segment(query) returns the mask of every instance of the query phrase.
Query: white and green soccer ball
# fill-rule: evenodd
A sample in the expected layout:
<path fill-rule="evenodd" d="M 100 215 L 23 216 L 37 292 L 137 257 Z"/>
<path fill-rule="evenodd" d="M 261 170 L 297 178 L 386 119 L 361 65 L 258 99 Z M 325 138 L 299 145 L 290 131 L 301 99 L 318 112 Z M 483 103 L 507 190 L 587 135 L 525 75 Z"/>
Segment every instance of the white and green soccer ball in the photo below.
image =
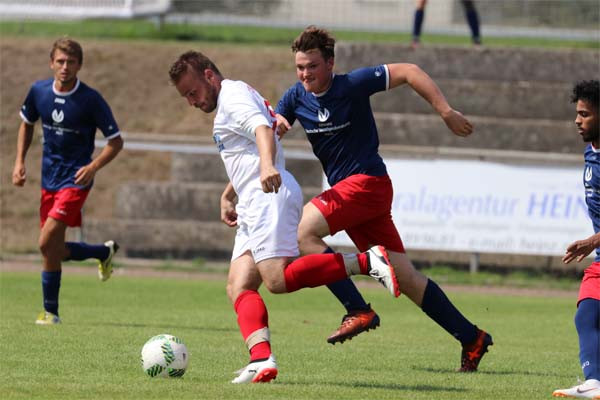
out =
<path fill-rule="evenodd" d="M 188 365 L 189 356 L 187 348 L 181 339 L 169 334 L 162 334 L 150 338 L 144 345 L 141 352 L 141 361 L 144 372 L 151 377 L 180 377 L 184 375 Z"/>

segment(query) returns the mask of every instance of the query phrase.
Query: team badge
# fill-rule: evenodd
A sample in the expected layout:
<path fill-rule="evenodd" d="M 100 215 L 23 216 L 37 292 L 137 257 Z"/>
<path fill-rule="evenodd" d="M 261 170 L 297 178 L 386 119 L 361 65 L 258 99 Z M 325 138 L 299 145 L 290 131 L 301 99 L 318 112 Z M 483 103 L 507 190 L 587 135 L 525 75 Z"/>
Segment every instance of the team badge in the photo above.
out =
<path fill-rule="evenodd" d="M 324 122 L 328 120 L 330 116 L 330 113 L 328 109 L 324 108 L 322 109 L 324 110 L 318 110 L 318 118 L 320 122 Z"/>

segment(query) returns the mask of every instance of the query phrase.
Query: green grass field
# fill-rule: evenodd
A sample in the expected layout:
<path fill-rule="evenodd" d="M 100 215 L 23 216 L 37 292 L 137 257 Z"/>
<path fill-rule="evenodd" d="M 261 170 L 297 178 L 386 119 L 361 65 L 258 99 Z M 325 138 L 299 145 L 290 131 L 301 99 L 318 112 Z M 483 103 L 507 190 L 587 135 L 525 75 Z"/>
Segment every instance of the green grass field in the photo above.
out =
<path fill-rule="evenodd" d="M 342 345 L 330 346 L 324 339 L 337 325 L 343 311 L 326 289 L 311 289 L 288 295 L 271 295 L 263 291 L 270 315 L 273 348 L 279 364 L 279 377 L 270 384 L 237 386 L 229 383 L 235 371 L 247 363 L 247 352 L 237 328 L 235 314 L 225 295 L 224 280 L 210 281 L 117 276 L 106 283 L 99 283 L 92 269 L 87 275 L 70 274 L 68 269 L 64 272 L 61 293 L 61 316 L 64 324 L 57 326 L 36 326 L 33 322 L 41 307 L 39 273 L 3 272 L 0 276 L 0 337 L 1 365 L 0 398 L 7 399 L 363 399 L 532 399 L 549 398 L 553 389 L 574 384 L 579 374 L 577 336 L 572 322 L 575 309 L 574 298 L 550 298 L 448 293 L 452 300 L 468 317 L 493 334 L 495 343 L 475 374 L 453 373 L 459 362 L 460 345 L 405 298 L 393 300 L 384 289 L 366 287 L 361 290 L 383 319 L 381 327 Z M 141 347 L 148 338 L 159 333 L 174 334 L 184 339 L 190 353 L 190 365 L 183 379 L 151 379 L 142 372 L 139 360 Z"/>
<path fill-rule="evenodd" d="M 159 30 L 153 22 L 141 19 L 131 20 L 94 19 L 82 21 L 64 21 L 58 22 L 36 21 L 0 21 L 0 35 L 17 35 L 51 37 L 65 34 L 77 37 L 124 39 L 180 40 L 189 41 L 222 42 L 249 45 L 282 45 L 288 47 L 301 30 L 297 28 L 278 28 L 230 25 L 181 24 L 167 23 Z M 486 35 L 483 40 L 486 47 L 527 47 L 550 48 L 579 48 L 596 49 L 600 48 L 600 43 L 593 40 L 550 39 L 541 37 L 497 37 Z M 409 44 L 411 36 L 409 33 L 391 32 L 368 32 L 341 30 L 334 30 L 333 33 L 338 40 L 349 41 L 400 43 Z M 435 45 L 470 45 L 472 40 L 467 36 L 424 33 L 422 37 L 424 43 Z"/>

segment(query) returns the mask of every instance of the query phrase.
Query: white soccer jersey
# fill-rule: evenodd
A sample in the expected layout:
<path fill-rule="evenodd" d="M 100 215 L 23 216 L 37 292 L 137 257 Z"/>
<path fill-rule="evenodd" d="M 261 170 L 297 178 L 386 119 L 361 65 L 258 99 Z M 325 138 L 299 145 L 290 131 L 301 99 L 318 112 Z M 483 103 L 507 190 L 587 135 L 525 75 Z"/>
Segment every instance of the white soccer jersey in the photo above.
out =
<path fill-rule="evenodd" d="M 295 257 L 299 255 L 297 239 L 297 229 L 302 212 L 303 199 L 301 189 L 292 175 L 286 170 L 282 147 L 278 138 L 275 134 L 276 151 L 275 166 L 283 179 L 278 193 L 264 193 L 260 181 L 260 160 L 255 134 L 257 127 L 264 125 L 275 127 L 275 114 L 267 101 L 251 87 L 242 81 L 222 80 L 213 129 L 213 137 L 225 166 L 229 178 L 238 196 L 238 202 L 236 206 L 238 228 L 232 256 L 234 260 L 248 250 L 252 252 L 255 262 L 276 257 Z"/>
<path fill-rule="evenodd" d="M 213 139 L 216 143 L 230 180 L 240 200 L 248 197 L 253 190 L 261 189 L 260 181 L 259 156 L 255 134 L 257 127 L 263 125 L 274 127 L 276 122 L 275 114 L 267 101 L 255 90 L 244 82 L 225 79 L 221 84 L 221 90 L 218 97 L 217 108 L 213 129 Z M 282 147 L 277 136 L 275 136 L 276 146 L 276 152 L 275 167 L 281 172 L 285 167 Z"/>

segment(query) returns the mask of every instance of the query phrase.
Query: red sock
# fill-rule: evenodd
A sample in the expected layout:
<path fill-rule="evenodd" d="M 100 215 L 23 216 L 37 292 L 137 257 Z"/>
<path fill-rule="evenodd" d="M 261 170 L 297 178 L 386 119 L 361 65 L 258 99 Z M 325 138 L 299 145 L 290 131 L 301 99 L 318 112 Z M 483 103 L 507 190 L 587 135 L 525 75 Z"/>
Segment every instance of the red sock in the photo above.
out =
<path fill-rule="evenodd" d="M 368 257 L 366 253 L 357 253 L 356 255 L 357 257 L 360 270 L 362 275 L 368 275 Z"/>
<path fill-rule="evenodd" d="M 285 281 L 287 292 L 292 292 L 307 287 L 316 287 L 328 284 L 342 280 L 348 277 L 346 270 L 343 256 L 340 254 L 322 253 L 324 254 L 314 254 L 305 256 L 297 259 L 286 267 L 284 271 Z"/>
<path fill-rule="evenodd" d="M 268 328 L 268 313 L 265 305 L 260 295 L 257 291 L 250 290 L 246 290 L 239 295 L 234 304 L 234 308 L 238 316 L 237 320 L 242 335 L 245 341 L 252 333 L 264 328 Z M 265 359 L 272 355 L 269 341 L 264 341 L 253 346 L 250 350 L 250 360 Z"/>

